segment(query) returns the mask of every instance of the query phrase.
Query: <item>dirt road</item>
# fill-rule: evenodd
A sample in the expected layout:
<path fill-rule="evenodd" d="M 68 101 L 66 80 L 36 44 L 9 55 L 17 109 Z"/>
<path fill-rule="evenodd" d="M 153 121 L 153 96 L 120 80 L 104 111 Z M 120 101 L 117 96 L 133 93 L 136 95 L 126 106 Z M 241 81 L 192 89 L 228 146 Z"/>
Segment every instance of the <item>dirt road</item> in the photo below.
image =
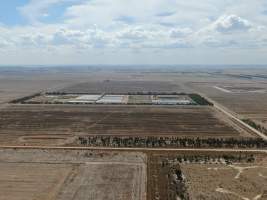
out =
<path fill-rule="evenodd" d="M 267 153 L 267 149 L 214 149 L 210 148 L 204 149 L 198 149 L 192 148 L 188 149 L 184 148 L 126 148 L 106 147 L 62 147 L 42 146 L 0 146 L 0 149 L 40 149 L 44 150 L 46 149 L 50 149 L 57 150 L 55 149 L 74 150 L 91 150 L 110 151 L 162 151 L 173 151 L 171 152 L 178 151 L 188 151 L 209 152 L 213 151 L 214 152 L 248 152 L 263 153 Z"/>

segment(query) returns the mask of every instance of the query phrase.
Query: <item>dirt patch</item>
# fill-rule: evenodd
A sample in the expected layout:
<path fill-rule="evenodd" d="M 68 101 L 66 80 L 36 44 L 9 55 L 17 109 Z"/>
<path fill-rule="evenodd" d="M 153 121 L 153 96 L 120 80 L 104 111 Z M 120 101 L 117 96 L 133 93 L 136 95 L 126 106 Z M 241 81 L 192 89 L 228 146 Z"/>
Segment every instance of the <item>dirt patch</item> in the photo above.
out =
<path fill-rule="evenodd" d="M 232 200 L 241 199 L 245 200 L 264 199 L 265 197 L 267 186 L 267 182 L 265 178 L 258 174 L 267 174 L 267 170 L 266 163 L 267 162 L 266 158 L 262 161 L 251 164 L 247 164 L 235 163 L 231 165 L 221 164 L 219 163 L 215 164 L 182 164 L 181 166 L 182 170 L 186 177 L 190 198 L 198 200 L 202 199 L 209 200 L 219 199 L 224 200 Z"/>

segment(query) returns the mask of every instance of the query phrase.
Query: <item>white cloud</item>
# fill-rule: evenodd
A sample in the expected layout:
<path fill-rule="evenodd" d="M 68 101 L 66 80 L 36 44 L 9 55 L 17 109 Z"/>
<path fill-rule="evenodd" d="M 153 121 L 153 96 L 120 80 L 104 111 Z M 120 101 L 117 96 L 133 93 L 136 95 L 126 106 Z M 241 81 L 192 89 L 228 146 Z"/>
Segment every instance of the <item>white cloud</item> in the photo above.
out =
<path fill-rule="evenodd" d="M 126 51 L 129 55 L 132 53 L 141 52 L 140 56 L 152 55 L 155 51 L 157 55 L 167 53 L 173 56 L 174 61 L 177 57 L 176 52 L 180 55 L 187 56 L 191 60 L 190 52 L 197 51 L 201 52 L 205 51 L 210 54 L 209 52 L 224 49 L 253 49 L 251 48 L 265 50 L 267 41 L 266 34 L 267 20 L 263 16 L 259 17 L 257 13 L 262 13 L 263 0 L 254 1 L 248 0 L 237 0 L 234 2 L 230 0 L 202 0 L 201 3 L 193 0 L 182 1 L 180 0 L 146 0 L 141 2 L 132 0 L 31 0 L 29 4 L 18 9 L 28 20 L 29 24 L 15 27 L 0 25 L 0 42 L 1 52 L 10 52 L 18 50 L 32 54 L 32 52 L 41 52 L 45 55 L 53 52 L 53 56 L 66 54 L 75 56 L 80 55 L 86 55 L 87 52 L 97 52 L 104 55 L 115 52 L 122 56 Z M 50 23 L 42 21 L 43 18 L 50 17 L 50 9 L 54 6 L 59 6 L 65 4 L 64 9 L 60 9 L 62 17 L 60 21 Z M 66 7 L 67 2 L 70 6 Z"/>
<path fill-rule="evenodd" d="M 178 38 L 187 36 L 193 33 L 193 31 L 189 28 L 174 28 L 176 29 L 172 29 L 170 32 L 170 36 L 174 38 Z"/>
<path fill-rule="evenodd" d="M 216 31 L 223 33 L 227 33 L 237 31 L 246 31 L 252 28 L 252 24 L 247 20 L 235 15 L 224 15 L 214 22 L 213 26 Z"/>

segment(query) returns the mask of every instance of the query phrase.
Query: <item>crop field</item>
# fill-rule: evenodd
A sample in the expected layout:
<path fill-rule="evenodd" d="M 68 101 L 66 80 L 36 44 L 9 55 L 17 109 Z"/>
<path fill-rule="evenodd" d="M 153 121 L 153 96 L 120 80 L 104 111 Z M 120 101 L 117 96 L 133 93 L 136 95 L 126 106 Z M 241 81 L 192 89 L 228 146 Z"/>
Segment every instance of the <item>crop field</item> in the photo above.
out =
<path fill-rule="evenodd" d="M 59 90 L 56 92 L 65 93 L 87 93 L 85 94 L 92 93 L 102 93 L 123 94 L 131 93 L 144 92 L 179 92 L 179 86 L 168 82 L 152 81 L 112 81 L 105 80 L 107 81 L 99 82 L 87 82 L 76 84 Z"/>
<path fill-rule="evenodd" d="M 95 135 L 112 136 L 167 136 L 190 137 L 221 137 L 225 138 L 230 137 L 252 137 L 251 134 L 217 111 L 213 107 L 197 106 L 167 106 L 163 107 L 151 106 L 104 106 L 88 105 L 84 106 L 78 105 L 47 105 L 43 106 L 37 105 L 14 105 L 0 111 L 0 143 L 11 144 L 26 144 L 36 145 L 40 144 L 61 145 L 72 143 L 77 136 Z"/>
<path fill-rule="evenodd" d="M 28 200 L 32 199 L 45 200 L 82 200 L 86 199 L 103 200 L 111 200 L 115 199 L 122 200 L 146 200 L 146 155 L 142 153 L 118 153 L 114 152 L 110 153 L 104 152 L 83 151 L 51 150 L 15 150 L 8 149 L 4 150 L 0 150 L 0 189 L 1 193 L 0 200 Z"/>
<path fill-rule="evenodd" d="M 267 176 L 267 159 L 266 154 L 255 154 L 252 159 L 251 155 L 244 153 L 243 154 L 239 153 L 208 152 L 202 153 L 193 152 L 163 153 L 153 153 L 149 154 L 148 163 L 148 200 L 152 200 L 156 199 L 161 200 L 191 199 L 198 200 L 212 200 L 216 199 L 225 200 L 235 200 L 239 199 L 250 200 L 263 200 L 267 198 L 267 184 L 266 180 Z"/>

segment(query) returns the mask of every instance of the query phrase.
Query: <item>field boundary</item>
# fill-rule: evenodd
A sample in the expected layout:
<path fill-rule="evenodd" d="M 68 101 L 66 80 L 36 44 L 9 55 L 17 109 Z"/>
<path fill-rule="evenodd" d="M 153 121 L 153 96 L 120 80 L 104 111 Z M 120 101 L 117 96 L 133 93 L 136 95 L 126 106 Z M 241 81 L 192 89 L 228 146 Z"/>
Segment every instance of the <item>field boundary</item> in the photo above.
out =
<path fill-rule="evenodd" d="M 115 148 L 109 147 L 63 147 L 45 146 L 0 146 L 0 149 L 32 149 L 51 150 L 90 150 L 109 151 L 136 151 L 149 152 L 156 151 L 160 152 L 165 151 L 170 151 L 174 152 L 185 151 L 191 152 L 195 151 L 200 152 L 249 152 L 254 153 L 267 153 L 267 149 L 224 149 L 208 148 L 204 149 L 190 148 L 129 148 L 113 147 Z"/>

